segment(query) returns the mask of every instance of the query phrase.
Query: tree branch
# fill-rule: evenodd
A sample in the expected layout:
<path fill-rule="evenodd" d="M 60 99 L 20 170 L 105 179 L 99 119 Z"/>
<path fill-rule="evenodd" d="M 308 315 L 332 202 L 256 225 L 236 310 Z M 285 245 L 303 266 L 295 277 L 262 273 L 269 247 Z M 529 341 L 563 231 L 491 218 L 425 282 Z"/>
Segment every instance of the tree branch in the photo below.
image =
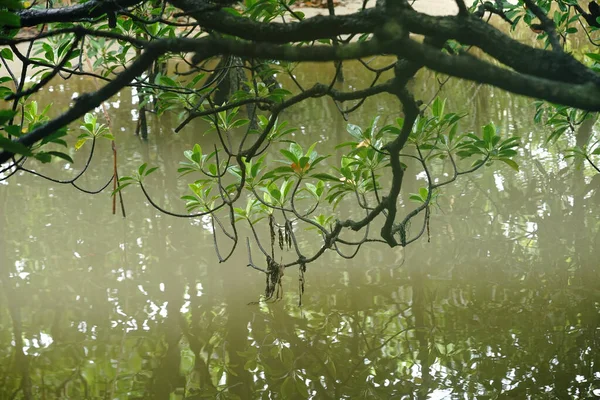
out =
<path fill-rule="evenodd" d="M 552 48 L 555 52 L 563 53 L 563 49 L 556 31 L 556 28 L 554 23 L 538 5 L 531 0 L 523 0 L 527 6 L 535 15 L 541 22 L 544 30 L 547 34 L 551 44 Z"/>
<path fill-rule="evenodd" d="M 88 21 L 92 19 L 100 17 L 107 13 L 114 12 L 146 2 L 143 0 L 90 0 L 88 2 L 67 7 L 43 9 L 29 9 L 16 12 L 20 17 L 20 23 L 21 27 L 29 27 L 43 24 L 61 22 L 67 22 Z"/>
<path fill-rule="evenodd" d="M 323 38 L 330 38 L 346 34 L 359 34 L 372 31 L 382 23 L 383 12 L 376 9 L 370 9 L 352 14 L 341 16 L 316 16 L 299 22 L 279 23 L 274 22 L 264 23 L 233 15 L 223 10 L 215 11 L 204 11 L 198 7 L 198 2 L 194 0 L 171 0 L 170 3 L 184 11 L 188 15 L 192 16 L 203 28 L 249 40 L 279 44 L 286 43 L 317 40 Z"/>
<path fill-rule="evenodd" d="M 544 56 L 560 64 L 564 60 L 563 67 L 574 66 L 573 75 L 581 77 L 572 82 L 563 79 L 549 79 L 554 74 L 548 69 L 541 68 L 536 74 L 543 77 L 522 74 L 498 67 L 469 55 L 448 56 L 433 47 L 406 38 L 399 41 L 382 41 L 375 39 L 365 42 L 351 43 L 334 48 L 330 46 L 296 47 L 275 45 L 212 37 L 206 37 L 198 39 L 186 39 L 182 38 L 157 40 L 148 45 L 145 51 L 126 69 L 113 80 L 96 92 L 80 96 L 69 110 L 46 124 L 17 139 L 19 143 L 30 146 L 64 126 L 76 120 L 114 95 L 149 68 L 156 59 L 166 52 L 196 52 L 193 60 L 197 63 L 219 54 L 225 54 L 262 59 L 272 59 L 290 61 L 329 61 L 354 59 L 379 54 L 393 53 L 436 71 L 477 82 L 490 84 L 511 92 L 542 99 L 591 111 L 600 111 L 600 88 L 587 80 L 579 79 L 584 75 L 576 73 L 580 67 L 597 78 L 599 76 L 569 56 L 545 51 Z M 13 154 L 5 150 L 0 155 L 0 164 L 9 160 Z M 293 99 L 297 102 L 306 97 L 312 97 L 310 91 Z M 252 156 L 259 148 L 254 146 L 246 156 Z M 529 65 L 536 64 L 528 57 L 521 57 Z M 282 109 L 292 104 L 285 102 L 275 109 Z M 528 50 L 528 55 L 535 51 L 525 46 Z"/>
<path fill-rule="evenodd" d="M 571 84 L 519 73 L 498 67 L 469 55 L 448 56 L 430 46 L 408 39 L 399 48 L 398 55 L 414 61 L 421 62 L 427 67 L 433 70 L 457 77 L 481 83 L 489 84 L 513 93 L 541 99 L 590 111 L 600 111 L 600 87 L 590 82 L 583 82 L 579 84 Z"/>
<path fill-rule="evenodd" d="M 435 17 L 419 13 L 412 10 L 403 10 L 398 16 L 399 22 L 412 33 L 419 34 L 445 40 L 454 39 L 464 44 L 476 46 L 495 59 L 521 73 L 562 82 L 583 84 L 589 82 L 593 82 L 600 85 L 600 76 L 567 54 L 533 48 L 510 37 L 486 22 L 474 17 L 467 18 L 454 16 Z"/>

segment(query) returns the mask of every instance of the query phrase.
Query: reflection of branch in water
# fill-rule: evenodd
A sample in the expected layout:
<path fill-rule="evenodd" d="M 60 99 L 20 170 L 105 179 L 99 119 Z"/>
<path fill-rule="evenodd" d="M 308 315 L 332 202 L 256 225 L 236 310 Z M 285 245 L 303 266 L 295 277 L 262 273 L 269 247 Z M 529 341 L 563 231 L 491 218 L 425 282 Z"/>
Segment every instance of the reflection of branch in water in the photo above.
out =
<path fill-rule="evenodd" d="M 482 189 L 480 185 L 475 182 L 471 177 L 467 175 L 466 178 L 475 188 L 485 196 L 496 209 L 498 213 L 498 214 L 502 214 L 502 210 L 498 205 L 486 191 Z"/>

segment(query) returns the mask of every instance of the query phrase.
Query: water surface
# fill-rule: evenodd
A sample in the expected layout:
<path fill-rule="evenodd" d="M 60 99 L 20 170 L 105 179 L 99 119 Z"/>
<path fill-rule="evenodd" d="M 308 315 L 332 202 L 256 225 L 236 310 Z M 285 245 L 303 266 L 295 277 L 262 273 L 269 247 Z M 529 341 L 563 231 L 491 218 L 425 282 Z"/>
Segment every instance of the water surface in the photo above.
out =
<path fill-rule="evenodd" d="M 560 150 L 576 139 L 567 137 L 555 146 L 544 146 L 548 132 L 534 123 L 532 101 L 483 86 L 451 80 L 440 93 L 448 98 L 447 110 L 470 113 L 460 128 L 478 131 L 491 120 L 506 134 L 518 134 L 524 143 L 519 155 L 520 173 L 500 164 L 463 178 L 445 189 L 431 218 L 431 235 L 402 250 L 375 244 L 366 247 L 351 261 L 329 253 L 308 267 L 302 307 L 298 306 L 298 270 L 287 270 L 282 301 L 254 304 L 264 289 L 264 275 L 249 268 L 246 247 L 241 245 L 227 263 L 218 264 L 208 220 L 172 218 L 157 211 L 132 186 L 124 191 L 127 218 L 112 214 L 109 193 L 93 196 L 28 175 L 18 175 L 0 185 L 0 277 L 3 294 L 0 298 L 0 399 L 24 399 L 29 388 L 34 399 L 194 399 L 207 398 L 276 399 L 398 399 L 521 398 L 554 399 L 600 397 L 598 260 L 600 255 L 598 178 L 587 168 L 563 161 Z M 197 142 L 208 148 L 214 139 L 201 134 L 205 127 L 199 122 L 174 135 L 175 117 L 150 118 L 150 138 L 146 143 L 135 136 L 135 98 L 128 89 L 108 103 L 119 153 L 119 173 L 129 174 L 143 162 L 162 167 L 147 180 L 152 195 L 162 206 L 182 213 L 186 180 L 176 181 L 176 168 L 184 150 Z M 293 138 L 304 146 L 320 141 L 319 150 L 340 157 L 334 146 L 349 139 L 343 119 L 330 99 L 320 98 L 304 102 L 284 115 L 299 131 Z M 402 114 L 396 99 L 381 95 L 350 116 L 350 122 L 365 126 L 376 113 L 389 123 Z M 41 93 L 37 99 L 42 105 L 53 101 L 56 112 L 67 106 L 71 93 L 93 90 L 91 81 L 73 79 Z M 103 144 L 81 184 L 89 189 L 99 188 L 112 174 L 112 157 L 108 142 Z M 421 99 L 428 101 L 438 89 L 433 73 L 423 73 L 411 84 Z M 83 149 L 72 167 L 59 162 L 39 168 L 53 177 L 73 177 L 85 157 Z M 332 75 L 332 67 L 314 66 L 296 72 L 306 82 L 327 81 Z M 353 64 L 346 67 L 346 88 L 363 87 L 372 78 Z M 409 208 L 408 194 L 426 184 L 409 173 L 402 204 Z M 310 250 L 314 238 L 307 233 L 300 245 Z"/>

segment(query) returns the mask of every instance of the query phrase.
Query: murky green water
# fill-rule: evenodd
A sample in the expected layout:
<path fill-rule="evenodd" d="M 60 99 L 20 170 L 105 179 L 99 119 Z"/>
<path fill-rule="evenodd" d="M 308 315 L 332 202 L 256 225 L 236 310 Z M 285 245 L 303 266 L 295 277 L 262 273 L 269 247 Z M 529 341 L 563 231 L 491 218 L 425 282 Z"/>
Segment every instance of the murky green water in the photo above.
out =
<path fill-rule="evenodd" d="M 563 161 L 558 152 L 567 142 L 544 151 L 545 130 L 533 124 L 531 101 L 485 87 L 452 81 L 443 88 L 450 110 L 471 112 L 462 128 L 478 129 L 492 119 L 502 130 L 523 136 L 519 174 L 501 165 L 467 177 L 446 188 L 431 221 L 431 242 L 426 237 L 402 251 L 379 245 L 367 246 L 351 262 L 329 254 L 308 267 L 303 307 L 298 306 L 297 269 L 285 272 L 283 301 L 253 305 L 264 288 L 264 276 L 248 267 L 245 247 L 241 245 L 229 262 L 218 264 L 208 221 L 179 219 L 162 215 L 146 203 L 139 190 L 124 190 L 127 219 L 112 215 L 109 194 L 91 196 L 24 174 L 0 185 L 0 273 L 3 294 L 0 298 L 0 399 L 23 399 L 29 387 L 34 399 L 194 399 L 206 398 L 280 399 L 459 399 L 559 399 L 600 397 L 600 290 L 598 275 L 600 212 L 599 178 L 587 169 L 574 168 Z M 125 91 L 109 107 L 120 153 L 120 173 L 127 174 L 143 162 L 162 167 L 148 182 L 153 197 L 164 207 L 182 212 L 185 183 L 174 180 L 183 149 L 197 142 L 209 147 L 212 139 L 202 135 L 203 126 L 193 125 L 174 135 L 175 118 L 152 119 L 149 142 L 135 138 L 131 92 Z M 303 103 L 285 116 L 301 130 L 295 137 L 303 146 L 321 140 L 320 149 L 336 154 L 334 145 L 348 139 L 343 120 L 330 100 L 323 98 Z M 396 100 L 379 96 L 351 117 L 351 122 L 365 125 L 377 112 L 389 121 L 400 114 Z M 89 189 L 101 187 L 111 174 L 112 160 L 108 144 L 103 144 L 82 184 Z M 39 96 L 40 103 L 53 101 L 57 111 L 66 106 L 71 93 L 92 90 L 91 82 L 72 80 Z M 427 73 L 414 80 L 414 89 L 427 101 L 436 90 L 434 76 Z M 81 153 L 73 171 L 57 163 L 43 169 L 54 177 L 71 177 L 86 156 Z M 324 80 L 332 73 L 331 67 L 314 67 L 301 71 L 308 81 Z M 354 76 L 348 66 L 346 86 L 361 87 L 370 80 L 364 73 Z M 415 178 L 405 184 L 404 203 L 424 182 Z M 309 233 L 301 246 L 312 246 Z"/>

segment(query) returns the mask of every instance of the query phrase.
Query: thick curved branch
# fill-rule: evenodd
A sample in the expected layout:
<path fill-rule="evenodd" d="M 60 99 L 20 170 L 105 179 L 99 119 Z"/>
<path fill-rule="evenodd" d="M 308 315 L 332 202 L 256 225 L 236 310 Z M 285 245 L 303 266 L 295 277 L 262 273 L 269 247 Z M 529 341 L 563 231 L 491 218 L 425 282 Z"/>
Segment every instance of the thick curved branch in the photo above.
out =
<path fill-rule="evenodd" d="M 469 55 L 449 56 L 430 46 L 408 39 L 403 42 L 402 46 L 398 46 L 398 55 L 410 60 L 421 62 L 430 69 L 453 76 L 485 84 L 489 84 L 513 93 L 541 99 L 590 111 L 600 111 L 600 87 L 590 82 L 586 82 L 578 84 L 571 84 L 519 73 L 493 65 Z"/>
<path fill-rule="evenodd" d="M 142 0 L 92 0 L 85 3 L 59 8 L 37 9 L 32 8 L 19 11 L 15 14 L 20 15 L 21 27 L 29 27 L 43 24 L 61 22 L 67 22 L 88 21 L 102 16 L 108 13 L 113 13 L 123 9 L 137 5 L 146 2 Z"/>
<path fill-rule="evenodd" d="M 474 17 L 469 18 L 453 16 L 436 17 L 423 14 L 407 9 L 398 14 L 398 20 L 410 32 L 444 40 L 453 39 L 467 45 L 472 45 L 479 48 L 500 62 L 522 73 L 554 80 L 560 82 L 579 83 L 594 82 L 600 85 L 600 76 L 580 63 L 568 54 L 533 48 L 510 37 L 486 22 Z"/>
<path fill-rule="evenodd" d="M 387 43 L 375 39 L 363 42 L 353 43 L 336 47 L 321 45 L 306 47 L 286 45 L 275 45 L 267 43 L 245 41 L 210 37 L 198 39 L 175 39 L 169 45 L 174 47 L 170 51 L 179 51 L 196 52 L 192 59 L 193 64 L 197 64 L 208 58 L 218 54 L 263 59 L 269 59 L 285 61 L 306 62 L 321 62 L 349 60 L 377 55 L 388 52 L 390 49 Z"/>
<path fill-rule="evenodd" d="M 417 12 L 410 8 L 396 8 L 392 16 L 377 8 L 343 16 L 321 16 L 310 18 L 298 23 L 262 23 L 231 15 L 224 11 L 193 13 L 194 7 L 198 4 L 193 0 L 173 0 L 172 4 L 191 13 L 203 27 L 225 34 L 232 35 L 248 40 L 270 43 L 287 43 L 333 37 L 337 35 L 373 32 L 391 18 L 413 33 L 432 37 L 441 40 L 454 39 L 464 44 L 476 46 L 502 63 L 520 72 L 564 82 L 583 83 L 590 81 L 600 84 L 600 76 L 587 68 L 568 54 L 537 49 L 515 40 L 486 22 L 474 16 L 433 16 Z"/>
<path fill-rule="evenodd" d="M 566 83 L 563 79 L 553 80 L 518 73 L 498 67 L 469 55 L 449 56 L 432 47 L 407 38 L 397 41 L 382 41 L 375 39 L 369 41 L 338 46 L 314 46 L 310 47 L 282 46 L 211 37 L 205 37 L 198 39 L 165 39 L 152 42 L 138 58 L 112 81 L 96 92 L 80 96 L 69 110 L 46 124 L 17 139 L 19 143 L 29 146 L 76 120 L 114 95 L 149 68 L 154 61 L 163 54 L 169 52 L 195 52 L 194 61 L 198 63 L 205 59 L 221 54 L 227 54 L 260 59 L 273 59 L 289 61 L 329 61 L 353 59 L 379 54 L 394 53 L 401 57 L 446 74 L 496 86 L 510 92 L 538 98 L 591 111 L 600 111 L 600 88 L 587 80 L 577 85 Z M 9 160 L 13 154 L 4 150 L 0 155 L 0 164 Z M 304 95 L 293 98 L 296 103 L 310 96 L 306 91 Z M 274 107 L 274 113 L 290 105 L 285 102 L 279 107 Z M 246 155 L 252 157 L 259 147 L 254 147 Z M 555 59 L 560 60 L 562 56 L 558 53 Z M 544 52 L 550 54 L 557 54 L 552 52 Z M 589 70 L 589 74 L 596 74 Z"/>
<path fill-rule="evenodd" d="M 170 0 L 171 4 L 179 8 L 195 19 L 203 28 L 249 40 L 279 44 L 293 42 L 310 41 L 325 38 L 331 38 L 345 34 L 360 34 L 372 31 L 381 24 L 383 13 L 379 10 L 371 9 L 343 16 L 317 16 L 298 22 L 278 23 L 274 22 L 266 23 L 257 22 L 247 18 L 235 16 L 225 11 L 206 11 L 198 0 Z"/>
<path fill-rule="evenodd" d="M 393 175 L 391 188 L 387 196 L 381 201 L 387 205 L 388 214 L 381 230 L 381 236 L 392 247 L 398 245 L 394 237 L 393 229 L 397 211 L 397 203 L 403 181 L 404 171 L 400 161 L 400 152 L 404 147 L 410 135 L 415 121 L 419 114 L 419 110 L 416 102 L 413 96 L 404 86 L 397 89 L 395 94 L 402 103 L 405 120 L 400 135 L 392 142 L 387 145 L 386 148 L 390 155 L 390 165 Z M 405 246 L 405 237 L 401 234 L 401 244 Z"/>
<path fill-rule="evenodd" d="M 89 36 L 100 37 L 119 40 L 127 42 L 139 48 L 144 47 L 147 43 L 147 41 L 137 39 L 133 37 L 119 34 L 114 32 L 84 28 L 83 26 L 74 26 L 72 27 L 58 29 L 39 33 L 33 37 L 9 38 L 0 38 L 0 45 L 4 46 L 36 41 L 65 34 L 73 34 L 81 36 Z"/>

